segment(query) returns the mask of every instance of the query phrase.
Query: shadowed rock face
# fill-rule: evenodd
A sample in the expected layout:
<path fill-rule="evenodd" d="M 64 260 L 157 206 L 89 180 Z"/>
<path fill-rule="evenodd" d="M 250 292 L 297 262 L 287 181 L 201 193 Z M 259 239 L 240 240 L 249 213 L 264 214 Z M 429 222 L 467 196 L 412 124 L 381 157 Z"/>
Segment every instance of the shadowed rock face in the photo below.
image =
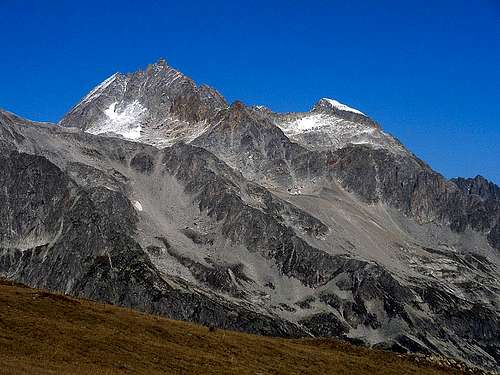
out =
<path fill-rule="evenodd" d="M 216 90 L 205 85 L 196 86 L 195 82 L 180 72 L 168 66 L 164 60 L 160 60 L 156 63 L 148 66 L 147 70 L 126 74 L 116 73 L 95 88 L 86 96 L 62 118 L 59 124 L 65 127 L 76 127 L 94 134 L 104 134 L 142 141 L 148 143 L 163 145 L 169 144 L 184 137 L 193 137 L 203 128 L 203 124 L 221 110 L 226 108 L 227 104 L 224 99 Z M 169 142 L 164 142 L 157 137 L 158 133 Z M 191 124 L 199 124 L 200 129 Z"/>
<path fill-rule="evenodd" d="M 472 179 L 457 178 L 452 180 L 469 198 L 468 205 L 470 208 L 470 219 L 479 226 L 483 225 L 484 228 L 491 228 L 488 234 L 488 240 L 493 247 L 500 249 L 500 188 L 493 183 L 488 181 L 483 176 L 477 176 Z"/>
<path fill-rule="evenodd" d="M 77 105 L 67 113 L 59 123 L 63 126 L 76 126 L 84 130 L 106 117 L 104 109 L 109 107 L 112 103 L 117 103 L 117 109 L 124 108 L 137 101 L 148 111 L 145 121 L 160 122 L 172 115 L 181 120 L 192 122 L 197 122 L 212 116 L 220 109 L 227 107 L 224 98 L 215 90 L 205 85 L 197 86 L 192 80 L 176 70 L 168 66 L 163 59 L 151 65 L 144 71 L 139 71 L 129 74 L 116 73 L 102 84 L 98 86 Z"/>
<path fill-rule="evenodd" d="M 121 193 L 101 188 L 85 191 L 68 178 L 60 169 L 45 158 L 22 153 L 12 152 L 9 156 L 1 158 L 2 166 L 0 178 L 1 194 L 2 223 L 0 227 L 0 273 L 21 282 L 31 285 L 140 309 L 147 312 L 164 314 L 176 319 L 190 320 L 234 329 L 280 336 L 287 335 L 297 336 L 301 331 L 293 325 L 269 316 L 261 315 L 223 301 L 220 297 L 195 293 L 188 288 L 173 288 L 162 278 L 141 247 L 132 237 L 136 227 L 137 217 L 129 200 Z"/>
<path fill-rule="evenodd" d="M 210 151 L 222 159 L 231 166 L 241 171 L 248 178 L 258 182 L 264 179 L 286 186 L 293 183 L 290 166 L 290 159 L 308 155 L 309 152 L 298 145 L 291 142 L 283 133 L 270 119 L 260 116 L 247 108 L 240 102 L 234 102 L 229 109 L 220 112 L 213 121 L 214 125 L 207 131 L 191 142 Z"/>
<path fill-rule="evenodd" d="M 66 115 L 59 126 L 25 120 L 0 110 L 0 275 L 28 284 L 214 326 L 276 336 L 336 336 L 367 345 L 394 350 L 445 354 L 488 368 L 499 368 L 500 264 L 499 187 L 481 178 L 446 180 L 413 155 L 365 115 L 320 101 L 309 113 L 281 114 L 236 102 L 229 107 L 214 89 L 198 85 L 161 61 L 142 72 L 115 75 L 96 88 Z M 112 125 L 125 133 L 96 136 L 83 131 Z M 338 131 L 342 136 L 338 143 L 307 144 L 316 136 L 335 138 Z M 306 137 L 289 133 L 307 125 L 315 130 Z M 125 141 L 129 130 L 140 131 L 136 142 Z"/>
<path fill-rule="evenodd" d="M 457 188 L 457 181 L 447 181 L 423 162 L 410 154 L 404 155 L 396 154 L 390 151 L 365 145 L 352 145 L 333 151 L 319 152 L 309 151 L 292 142 L 267 117 L 261 117 L 237 102 L 217 119 L 216 124 L 212 129 L 196 139 L 194 143 L 209 150 L 232 166 L 243 172 L 245 177 L 268 186 L 281 186 L 293 190 L 308 184 L 316 179 L 339 180 L 344 188 L 356 194 L 369 203 L 382 202 L 401 210 L 421 223 L 437 221 L 449 225 L 452 230 L 462 233 L 467 227 L 487 233 L 490 244 L 500 250 L 500 246 L 497 241 L 499 209 L 498 186 L 484 181 L 476 183 L 477 187 L 470 189 L 471 193 L 464 193 L 465 181 Z M 480 190 L 484 197 L 475 193 L 473 189 Z"/>
<path fill-rule="evenodd" d="M 440 175 L 433 171 L 421 161 L 415 158 L 402 158 L 381 150 L 375 150 L 368 147 L 358 146 L 352 146 L 339 150 L 336 154 L 337 159 L 335 163 L 334 174 L 338 177 L 345 188 L 356 193 L 369 202 L 381 201 L 399 209 L 423 223 L 436 221 L 449 225 L 451 229 L 457 232 L 462 232 L 468 227 L 478 231 L 488 233 L 488 240 L 493 247 L 500 251 L 500 244 L 495 236 L 498 230 L 500 210 L 498 195 L 498 187 L 492 183 L 488 183 L 483 179 L 477 179 L 473 182 L 462 179 L 447 181 Z"/>
<path fill-rule="evenodd" d="M 488 181 L 483 177 L 478 175 L 474 178 L 456 178 L 452 180 L 461 190 L 470 195 L 477 195 L 484 200 L 492 202 L 498 202 L 500 199 L 500 188 L 493 183 Z"/>

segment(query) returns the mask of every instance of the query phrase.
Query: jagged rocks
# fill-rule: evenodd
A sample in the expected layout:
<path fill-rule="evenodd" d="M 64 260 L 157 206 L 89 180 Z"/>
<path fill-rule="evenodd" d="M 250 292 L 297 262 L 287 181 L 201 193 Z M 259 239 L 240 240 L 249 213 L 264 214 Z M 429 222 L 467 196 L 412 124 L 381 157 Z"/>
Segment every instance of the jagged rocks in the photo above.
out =
<path fill-rule="evenodd" d="M 85 97 L 57 126 L 27 121 L 0 110 L 0 214 L 0 274 L 33 285 L 214 326 L 264 334 L 288 336 L 320 335 L 341 336 L 360 343 L 400 351 L 415 351 L 452 356 L 489 368 L 498 368 L 498 320 L 500 308 L 498 187 L 481 179 L 447 181 L 360 112 L 332 100 L 322 100 L 310 112 L 281 114 L 236 102 L 230 108 L 215 90 L 195 83 L 162 61 L 141 72 L 113 75 Z"/>
<path fill-rule="evenodd" d="M 14 152 L 7 157 L 2 157 L 0 184 L 3 192 L 0 196 L 3 221 L 0 227 L 0 273 L 12 279 L 31 285 L 140 309 L 152 313 L 159 313 L 177 319 L 189 320 L 221 327 L 279 336 L 297 336 L 301 334 L 298 327 L 274 317 L 262 315 L 223 301 L 215 295 L 211 297 L 192 292 L 186 284 L 184 290 L 171 288 L 158 273 L 146 254 L 131 236 L 135 231 L 136 215 L 129 200 L 121 193 L 103 188 L 95 188 L 87 192 L 83 191 L 58 168 L 43 157 Z M 234 272 L 240 276 L 239 268 L 235 265 Z"/>

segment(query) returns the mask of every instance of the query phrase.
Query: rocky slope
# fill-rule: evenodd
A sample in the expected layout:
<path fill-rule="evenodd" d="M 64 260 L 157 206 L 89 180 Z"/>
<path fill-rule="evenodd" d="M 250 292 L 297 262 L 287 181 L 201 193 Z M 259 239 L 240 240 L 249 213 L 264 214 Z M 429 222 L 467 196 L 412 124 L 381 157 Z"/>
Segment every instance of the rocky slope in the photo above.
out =
<path fill-rule="evenodd" d="M 127 75 L 116 74 L 88 94 L 57 125 L 31 122 L 0 111 L 0 203 L 0 275 L 32 285 L 131 307 L 172 317 L 238 330 L 278 336 L 340 336 L 372 346 L 401 351 L 432 353 L 455 357 L 486 368 L 499 368 L 500 359 L 500 229 L 499 188 L 481 178 L 445 180 L 364 114 L 330 99 L 321 99 L 310 112 L 282 114 L 236 102 L 229 106 L 215 90 L 198 85 L 161 61 L 146 70 Z"/>
<path fill-rule="evenodd" d="M 195 137 L 197 133 L 203 130 L 207 120 L 211 117 L 220 109 L 228 107 L 225 100 L 217 91 L 205 85 L 197 86 L 194 81 L 167 65 L 165 60 L 160 60 L 143 71 L 127 74 L 116 73 L 104 81 L 83 98 L 59 123 L 63 126 L 76 126 L 92 134 L 108 134 L 164 146 L 173 143 L 177 140 Z"/>

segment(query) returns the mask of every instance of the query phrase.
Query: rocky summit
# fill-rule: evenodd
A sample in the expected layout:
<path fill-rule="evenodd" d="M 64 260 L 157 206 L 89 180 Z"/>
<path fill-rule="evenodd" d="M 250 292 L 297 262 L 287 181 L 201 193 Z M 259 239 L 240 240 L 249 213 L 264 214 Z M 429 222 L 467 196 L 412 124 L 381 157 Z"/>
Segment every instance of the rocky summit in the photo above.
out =
<path fill-rule="evenodd" d="M 0 276 L 31 286 L 107 302 L 169 317 L 233 330 L 283 337 L 339 337 L 367 346 L 402 352 L 416 352 L 455 358 L 468 364 L 492 370 L 500 370 L 500 188 L 481 177 L 446 180 L 364 113 L 332 99 L 322 98 L 308 112 L 276 113 L 265 107 L 228 102 L 214 89 L 197 83 L 161 60 L 140 72 L 111 75 L 75 105 L 57 124 L 33 122 L 0 110 Z"/>

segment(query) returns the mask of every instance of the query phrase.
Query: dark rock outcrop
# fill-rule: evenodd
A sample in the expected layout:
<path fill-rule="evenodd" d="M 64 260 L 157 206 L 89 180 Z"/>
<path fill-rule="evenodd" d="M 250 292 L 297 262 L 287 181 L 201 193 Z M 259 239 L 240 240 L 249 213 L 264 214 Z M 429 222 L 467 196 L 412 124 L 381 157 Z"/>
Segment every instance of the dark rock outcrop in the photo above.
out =
<path fill-rule="evenodd" d="M 81 189 L 56 166 L 43 157 L 14 152 L 6 157 L 1 157 L 0 183 L 2 193 L 0 194 L 2 222 L 0 226 L 0 273 L 10 278 L 30 285 L 139 309 L 147 312 L 162 314 L 175 319 L 189 320 L 205 324 L 213 324 L 220 327 L 279 336 L 300 335 L 300 329 L 275 317 L 259 314 L 223 301 L 219 297 L 196 293 L 186 283 L 184 289 L 173 288 L 160 276 L 144 251 L 132 238 L 137 218 L 129 200 L 121 193 L 102 188 L 86 191 Z"/>
<path fill-rule="evenodd" d="M 196 122 L 205 120 L 215 115 L 218 111 L 227 107 L 225 100 L 216 90 L 205 85 L 197 86 L 194 81 L 167 65 L 165 61 L 161 59 L 157 63 L 149 65 L 146 70 L 127 74 L 116 73 L 92 91 L 77 105 L 70 110 L 60 121 L 60 126 L 71 127 L 78 127 L 85 131 L 94 124 L 106 119 L 105 109 L 116 102 L 115 110 L 119 111 L 134 103 L 138 103 L 147 112 L 142 122 L 157 125 L 163 123 L 173 116 L 175 119 L 188 122 Z"/>

